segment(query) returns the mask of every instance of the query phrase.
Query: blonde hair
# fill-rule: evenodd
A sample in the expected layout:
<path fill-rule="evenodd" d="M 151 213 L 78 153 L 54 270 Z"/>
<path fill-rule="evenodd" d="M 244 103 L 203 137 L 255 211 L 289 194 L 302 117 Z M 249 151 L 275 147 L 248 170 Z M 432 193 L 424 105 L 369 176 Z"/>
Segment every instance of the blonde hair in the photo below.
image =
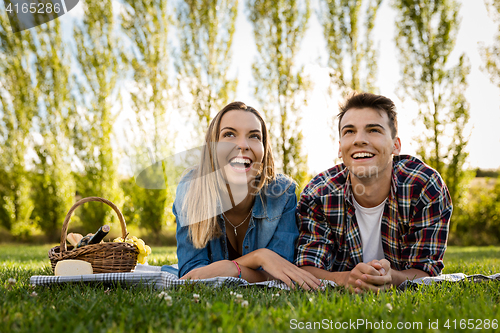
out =
<path fill-rule="evenodd" d="M 258 111 L 251 107 L 247 106 L 241 102 L 232 102 L 226 106 L 214 117 L 209 126 L 205 138 L 205 146 L 201 154 L 200 163 L 194 170 L 194 176 L 189 185 L 190 185 L 182 204 L 182 209 L 185 214 L 189 228 L 189 234 L 192 242 L 195 248 L 204 248 L 209 241 L 220 236 L 222 231 L 217 221 L 217 216 L 222 212 L 218 208 L 221 203 L 221 194 L 228 194 L 226 182 L 222 176 L 217 157 L 216 145 L 219 140 L 220 124 L 221 120 L 225 113 L 234 110 L 238 110 L 250 112 L 258 118 L 261 124 L 262 130 L 262 141 L 264 148 L 264 152 L 261 170 L 261 174 L 255 179 L 259 181 L 254 188 L 256 194 L 266 185 L 273 181 L 276 177 L 273 157 L 266 124 Z"/>

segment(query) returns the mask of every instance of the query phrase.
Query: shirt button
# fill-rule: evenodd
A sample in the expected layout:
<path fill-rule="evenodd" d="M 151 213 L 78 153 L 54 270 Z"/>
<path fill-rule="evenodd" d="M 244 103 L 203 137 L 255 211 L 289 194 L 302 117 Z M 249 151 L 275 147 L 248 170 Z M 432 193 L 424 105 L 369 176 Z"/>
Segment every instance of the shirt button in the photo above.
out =
<path fill-rule="evenodd" d="M 248 249 L 248 246 L 245 246 L 245 249 Z"/>

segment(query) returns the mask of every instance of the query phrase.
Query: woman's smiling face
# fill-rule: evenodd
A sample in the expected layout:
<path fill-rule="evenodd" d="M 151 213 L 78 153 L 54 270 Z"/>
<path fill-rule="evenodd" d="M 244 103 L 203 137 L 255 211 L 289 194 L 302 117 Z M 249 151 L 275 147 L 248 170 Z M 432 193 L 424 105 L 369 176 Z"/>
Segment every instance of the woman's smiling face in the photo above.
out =
<path fill-rule="evenodd" d="M 262 140 L 263 136 L 261 123 L 257 117 L 251 112 L 239 110 L 232 110 L 225 113 L 221 119 L 219 129 L 219 139 L 217 145 L 217 156 L 219 165 L 224 171 L 226 181 L 231 184 L 239 185 L 248 184 L 255 179 L 258 174 L 262 164 L 264 153 L 264 146 Z"/>

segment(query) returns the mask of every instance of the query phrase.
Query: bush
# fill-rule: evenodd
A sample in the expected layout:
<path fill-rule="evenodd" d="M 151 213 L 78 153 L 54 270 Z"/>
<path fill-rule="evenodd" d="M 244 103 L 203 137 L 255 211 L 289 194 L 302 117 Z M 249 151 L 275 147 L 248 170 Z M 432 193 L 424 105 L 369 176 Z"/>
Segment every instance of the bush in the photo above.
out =
<path fill-rule="evenodd" d="M 453 215 L 451 227 L 450 244 L 455 245 L 496 245 L 500 244 L 500 178 L 494 179 L 476 178 L 465 195 L 462 204 L 455 208 Z"/>

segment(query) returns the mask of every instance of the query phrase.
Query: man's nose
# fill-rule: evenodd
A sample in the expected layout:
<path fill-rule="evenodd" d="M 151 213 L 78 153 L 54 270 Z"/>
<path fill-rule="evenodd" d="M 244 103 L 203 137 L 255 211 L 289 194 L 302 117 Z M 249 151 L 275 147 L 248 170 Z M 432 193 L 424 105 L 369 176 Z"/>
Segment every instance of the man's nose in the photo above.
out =
<path fill-rule="evenodd" d="M 356 134 L 354 142 L 354 145 L 364 145 L 368 144 L 368 139 L 367 141 L 366 133 L 363 131 L 358 131 Z"/>

